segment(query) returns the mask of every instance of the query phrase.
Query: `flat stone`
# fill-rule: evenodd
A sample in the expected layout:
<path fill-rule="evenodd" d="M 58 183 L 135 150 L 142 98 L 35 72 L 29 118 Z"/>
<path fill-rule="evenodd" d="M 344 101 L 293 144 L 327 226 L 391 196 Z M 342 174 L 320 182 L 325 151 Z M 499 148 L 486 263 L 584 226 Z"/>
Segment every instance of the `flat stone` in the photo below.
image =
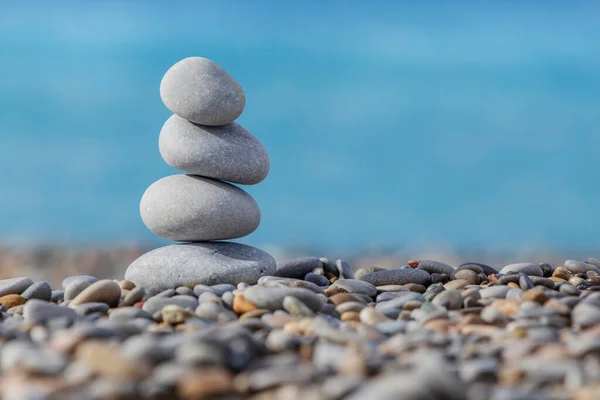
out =
<path fill-rule="evenodd" d="M 464 263 L 460 265 L 457 269 L 468 268 L 471 266 L 476 266 L 482 269 L 483 273 L 487 275 L 496 274 L 500 272 L 494 268 L 490 266 L 485 264 L 472 262 L 467 262 L 469 263 Z"/>
<path fill-rule="evenodd" d="M 161 310 L 164 306 L 169 305 L 175 305 L 180 307 L 189 309 L 193 311 L 198 307 L 198 301 L 195 297 L 183 295 L 174 296 L 166 298 L 162 297 L 153 297 L 147 300 L 143 305 L 142 309 L 152 315 L 157 312 Z"/>
<path fill-rule="evenodd" d="M 433 273 L 446 274 L 449 278 L 456 268 L 442 262 L 429 260 L 423 260 L 419 262 L 417 269 L 426 270 L 429 274 Z"/>
<path fill-rule="evenodd" d="M 235 120 L 242 113 L 246 101 L 244 92 L 240 85 L 222 68 L 210 60 L 202 57 L 189 57 L 178 62 L 168 70 L 161 81 L 160 90 L 160 95 L 163 102 L 168 109 L 181 117 L 198 124 L 214 126 L 227 124 Z"/>
<path fill-rule="evenodd" d="M 85 303 L 96 302 L 106 303 L 108 306 L 113 307 L 117 306 L 120 300 L 121 290 L 118 284 L 112 280 L 106 279 L 93 283 L 76 296 L 69 304 L 71 308 Z"/>
<path fill-rule="evenodd" d="M 375 286 L 392 285 L 402 285 L 410 283 L 414 283 L 422 285 L 428 285 L 430 282 L 430 274 L 423 270 L 419 269 L 391 269 L 389 270 L 381 271 L 365 274 L 362 278 L 363 281 L 371 283 Z"/>
<path fill-rule="evenodd" d="M 165 177 L 153 183 L 146 191 L 141 199 L 140 208 L 141 217 L 146 226 L 154 233 L 169 240 L 187 242 L 192 241 L 222 240 L 243 237 L 253 232 L 260 223 L 261 215 L 258 205 L 252 197 L 240 188 L 218 180 L 192 175 L 179 174 Z"/>
<path fill-rule="evenodd" d="M 203 176 L 241 184 L 256 184 L 264 180 L 269 171 L 270 165 L 269 157 L 265 149 L 257 138 L 240 125 L 234 122 L 223 126 L 213 127 L 194 124 L 174 114 L 166 122 L 161 131 L 159 139 L 159 150 L 164 160 L 171 166 L 182 171 Z"/>
<path fill-rule="evenodd" d="M 126 306 L 127 307 L 121 307 L 110 312 L 109 319 L 114 320 L 122 320 L 124 321 L 136 318 L 141 318 L 150 320 L 152 319 L 152 315 L 146 311 L 142 309 L 134 307 L 130 307 Z"/>
<path fill-rule="evenodd" d="M 501 299 L 505 298 L 507 294 L 512 288 L 508 286 L 504 285 L 498 285 L 485 288 L 479 291 L 481 298 L 485 299 L 490 298 L 497 298 Z"/>
<path fill-rule="evenodd" d="M 50 285 L 46 282 L 42 281 L 43 282 L 37 282 L 27 288 L 21 295 L 27 300 L 34 299 L 38 299 L 46 301 L 50 301 L 52 298 L 52 290 Z"/>
<path fill-rule="evenodd" d="M 244 291 L 244 295 L 245 299 L 254 305 L 259 308 L 274 310 L 278 310 L 283 309 L 283 301 L 286 296 L 291 296 L 295 297 L 307 306 L 313 311 L 318 311 L 325 302 L 326 300 L 308 289 L 300 288 L 293 288 L 281 287 L 281 288 L 257 286 L 253 286 Z"/>
<path fill-rule="evenodd" d="M 298 258 L 286 261 L 278 265 L 276 270 L 273 276 L 290 278 L 303 279 L 305 275 L 313 271 L 314 269 L 322 267 L 322 263 L 320 259 L 316 257 L 304 257 L 302 258 Z"/>
<path fill-rule="evenodd" d="M 375 286 L 367 281 L 354 279 L 337 279 L 332 286 L 342 292 L 350 293 L 355 294 L 362 294 L 371 297 L 375 297 L 377 294 L 377 290 Z"/>
<path fill-rule="evenodd" d="M 510 272 L 521 272 L 527 274 L 527 275 L 543 277 L 543 272 L 541 268 L 538 264 L 528 263 L 515 263 L 513 264 L 509 264 L 502 268 L 499 272 L 502 274 L 506 274 Z"/>
<path fill-rule="evenodd" d="M 38 323 L 43 323 L 55 318 L 65 318 L 70 321 L 77 319 L 77 314 L 73 309 L 36 299 L 28 300 L 24 306 L 23 315 L 25 320 Z"/>
<path fill-rule="evenodd" d="M 585 273 L 588 271 L 593 271 L 600 274 L 600 268 L 597 266 L 590 263 L 574 260 L 565 260 L 564 266 L 567 270 L 574 274 L 581 273 Z"/>
<path fill-rule="evenodd" d="M 226 283 L 236 285 L 241 282 L 255 284 L 261 276 L 271 275 L 275 272 L 276 262 L 270 255 L 256 248 L 237 243 L 225 242 L 216 243 L 200 243 L 178 244 L 161 247 L 143 255 L 131 264 L 125 274 L 125 278 L 144 288 L 150 296 L 170 288 L 175 288 L 181 286 L 193 287 L 198 284 L 211 285 Z"/>
<path fill-rule="evenodd" d="M 64 290 L 70 284 L 75 281 L 85 281 L 89 283 L 90 284 L 94 283 L 99 280 L 96 277 L 87 275 L 75 275 L 77 276 L 72 276 L 65 278 L 62 282 L 62 289 Z"/>
<path fill-rule="evenodd" d="M 35 283 L 30 278 L 24 277 L 15 278 L 0 280 L 0 297 L 11 294 L 21 294 L 29 287 Z"/>

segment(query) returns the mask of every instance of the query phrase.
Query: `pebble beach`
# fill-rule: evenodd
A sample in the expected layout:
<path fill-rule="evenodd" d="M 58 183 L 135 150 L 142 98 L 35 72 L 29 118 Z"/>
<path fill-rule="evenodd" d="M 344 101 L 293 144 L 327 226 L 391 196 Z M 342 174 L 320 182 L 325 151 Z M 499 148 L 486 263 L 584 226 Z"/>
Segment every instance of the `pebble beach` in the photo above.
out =
<path fill-rule="evenodd" d="M 280 263 L 273 275 L 261 277 L 257 283 L 182 286 L 152 295 L 131 281 L 104 279 L 83 275 L 67 277 L 59 288 L 25 277 L 0 280 L 1 392 L 4 399 L 469 399 L 596 399 L 600 386 L 600 260 L 593 258 L 582 261 L 568 260 L 560 265 L 520 263 L 497 267 L 471 262 L 455 267 L 435 260 L 411 260 L 398 269 L 364 268 L 354 271 L 346 261 L 307 257 Z"/>
<path fill-rule="evenodd" d="M 509 400 L 522 399 L 593 400 L 600 391 L 600 259 L 569 260 L 559 263 L 524 262 L 492 265 L 476 262 L 456 264 L 424 259 L 403 259 L 401 266 L 354 265 L 342 259 L 315 257 L 291 258 L 279 262 L 265 250 L 231 241 L 247 236 L 260 227 L 260 206 L 241 186 L 261 183 L 269 173 L 271 159 L 259 139 L 235 121 L 243 112 L 247 98 L 242 88 L 223 68 L 203 57 L 188 57 L 174 64 L 165 74 L 160 85 L 160 98 L 173 115 L 165 122 L 159 136 L 159 149 L 164 162 L 183 173 L 160 178 L 148 187 L 139 204 L 144 225 L 157 236 L 176 242 L 147 252 L 122 250 L 120 256 L 103 260 L 128 260 L 129 267 L 113 267 L 95 275 L 72 274 L 59 283 L 22 276 L 0 280 L 0 389 L 3 399 L 302 399 Z"/>

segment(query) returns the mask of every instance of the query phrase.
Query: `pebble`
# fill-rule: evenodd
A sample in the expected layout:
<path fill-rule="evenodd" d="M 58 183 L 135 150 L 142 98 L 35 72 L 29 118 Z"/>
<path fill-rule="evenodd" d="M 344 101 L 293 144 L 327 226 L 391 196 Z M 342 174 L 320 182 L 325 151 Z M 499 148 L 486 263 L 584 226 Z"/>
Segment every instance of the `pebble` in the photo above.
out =
<path fill-rule="evenodd" d="M 334 288 L 338 291 L 348 293 L 357 294 L 361 294 L 370 297 L 375 297 L 377 294 L 377 290 L 375 286 L 365 281 L 358 280 L 354 279 L 343 279 L 345 278 L 336 280 L 331 287 Z"/>
<path fill-rule="evenodd" d="M 314 312 L 307 306 L 301 301 L 295 297 L 291 296 L 284 296 L 282 304 L 283 309 L 292 315 L 304 316 L 309 317 L 314 316 Z"/>
<path fill-rule="evenodd" d="M 244 290 L 244 295 L 245 299 L 253 304 L 258 308 L 270 309 L 271 310 L 279 310 L 283 308 L 283 299 L 287 296 L 291 296 L 295 297 L 315 312 L 319 310 L 321 306 L 325 301 L 315 293 L 309 290 L 301 288 L 270 288 L 259 286 L 254 286 Z"/>
<path fill-rule="evenodd" d="M 0 298 L 0 306 L 1 306 L 9 308 L 22 305 L 25 304 L 26 300 L 23 296 L 16 294 L 8 294 L 10 295 L 5 295 L 1 297 Z"/>
<path fill-rule="evenodd" d="M 62 289 L 65 290 L 67 286 L 73 282 L 78 281 L 84 281 L 90 284 L 94 283 L 99 280 L 96 277 L 87 275 L 75 275 L 77 276 L 72 276 L 64 279 L 62 282 Z"/>
<path fill-rule="evenodd" d="M 543 277 L 543 272 L 540 266 L 536 264 L 530 263 L 516 263 L 507 265 L 500 270 L 500 274 L 506 274 L 510 272 L 520 272 L 526 274 L 530 276 L 536 276 Z"/>
<path fill-rule="evenodd" d="M 65 301 L 71 301 L 85 289 L 91 285 L 91 283 L 85 280 L 74 280 L 66 286 L 63 297 Z"/>
<path fill-rule="evenodd" d="M 242 112 L 245 106 L 245 95 L 243 89 L 226 71 L 211 60 L 201 57 L 190 57 L 179 61 L 168 70 L 161 81 L 160 90 L 161 99 L 167 108 L 175 114 L 199 125 L 218 126 L 228 124 L 234 121 Z"/>
<path fill-rule="evenodd" d="M 330 282 L 325 276 L 313 273 L 314 272 L 310 272 L 305 275 L 304 280 L 315 284 L 321 286 L 326 286 L 330 284 Z"/>
<path fill-rule="evenodd" d="M 417 269 L 391 269 L 393 270 L 388 270 L 369 273 L 363 276 L 362 280 L 370 283 L 375 286 L 390 285 L 404 285 L 410 283 L 414 283 L 422 285 L 428 285 L 430 282 L 430 275 L 426 271 Z"/>
<path fill-rule="evenodd" d="M 29 287 L 35 283 L 30 278 L 24 277 L 15 278 L 0 280 L 0 297 L 7 295 L 14 294 L 21 294 Z"/>
<path fill-rule="evenodd" d="M 504 285 L 498 285 L 482 289 L 479 291 L 481 298 L 485 299 L 490 298 L 505 298 L 507 294 L 512 288 L 508 286 Z"/>
<path fill-rule="evenodd" d="M 166 122 L 161 131 L 159 139 L 159 150 L 164 160 L 172 167 L 182 171 L 207 177 L 247 185 L 256 184 L 264 180 L 269 171 L 270 163 L 269 157 L 265 149 L 258 139 L 240 125 L 234 122 L 223 126 L 214 126 L 198 125 L 173 114 Z"/>
<path fill-rule="evenodd" d="M 338 259 L 336 262 L 336 266 L 338 271 L 338 277 L 341 279 L 345 278 L 348 279 L 354 279 L 354 275 L 350 266 L 345 260 Z"/>
<path fill-rule="evenodd" d="M 171 297 L 152 297 L 147 300 L 143 305 L 142 309 L 152 315 L 157 312 L 161 311 L 162 308 L 167 305 L 174 305 L 194 311 L 199 305 L 198 301 L 195 297 L 183 295 L 179 295 Z"/>
<path fill-rule="evenodd" d="M 108 279 L 100 280 L 90 285 L 82 291 L 69 303 L 69 307 L 73 308 L 81 304 L 93 302 L 97 302 L 106 303 L 109 307 L 114 307 L 118 305 L 120 299 L 121 289 L 118 284 L 113 281 Z"/>
<path fill-rule="evenodd" d="M 235 285 L 241 282 L 255 284 L 261 276 L 271 275 L 275 272 L 276 262 L 270 255 L 256 248 L 238 243 L 224 242 L 208 243 L 176 244 L 159 248 L 143 255 L 131 264 L 125 274 L 125 278 L 144 288 L 149 296 L 170 288 L 174 288 L 185 285 L 212 285 L 224 283 Z"/>
<path fill-rule="evenodd" d="M 52 290 L 50 285 L 46 282 L 36 282 L 30 286 L 21 294 L 23 298 L 27 300 L 34 299 L 38 299 L 46 301 L 51 301 L 52 297 Z"/>
<path fill-rule="evenodd" d="M 60 306 L 53 303 L 49 303 L 41 300 L 33 299 L 30 300 L 24 305 L 23 314 L 25 320 L 37 323 L 44 323 L 55 318 L 64 318 L 71 321 L 77 319 L 77 313 L 70 308 L 64 306 Z"/>
<path fill-rule="evenodd" d="M 538 398 L 575 399 L 600 378 L 600 365 L 596 356 L 600 348 L 600 291 L 595 290 L 596 271 L 572 272 L 563 267 L 543 271 L 547 275 L 565 275 L 550 278 L 519 272 L 486 275 L 477 262 L 466 265 L 433 280 L 427 271 L 412 267 L 423 261 L 411 260 L 403 270 L 429 276 L 430 282 L 375 285 L 367 280 L 346 279 L 333 263 L 314 258 L 322 264 L 303 275 L 302 279 L 264 275 L 255 282 L 233 282 L 203 283 L 185 282 L 147 294 L 144 286 L 132 281 L 97 280 L 64 306 L 14 293 L 0 297 L 0 336 L 3 346 L 0 358 L 3 394 L 10 390 L 15 397 L 25 385 L 35 389 L 40 382 L 61 387 L 60 396 L 67 398 L 269 398 L 394 398 L 419 399 L 432 398 L 457 399 Z M 72 305 L 88 289 L 105 285 L 115 290 L 113 300 L 96 293 L 103 301 L 88 300 Z M 335 281 L 321 286 L 309 280 L 310 274 Z M 37 284 L 50 296 L 53 292 L 49 286 Z"/>
<path fill-rule="evenodd" d="M 314 269 L 322 267 L 322 263 L 320 259 L 316 257 L 306 257 L 302 258 L 298 258 L 286 261 L 278 265 L 274 275 L 280 277 L 293 278 L 300 279 L 304 278 L 307 274 L 313 271 Z"/>
<path fill-rule="evenodd" d="M 575 274 L 580 273 L 585 273 L 588 271 L 593 271 L 596 273 L 600 274 L 600 267 L 596 266 L 596 265 L 580 261 L 574 260 L 566 260 L 564 264 L 564 268 L 570 272 Z"/>
<path fill-rule="evenodd" d="M 445 290 L 436 295 L 431 302 L 436 305 L 442 306 L 449 310 L 461 309 L 463 301 L 460 291 L 456 289 L 451 289 L 449 290 Z"/>
<path fill-rule="evenodd" d="M 219 180 L 193 175 L 178 174 L 165 177 L 155 182 L 147 188 L 141 199 L 140 208 L 141 216 L 144 223 L 152 232 L 168 240 L 184 242 L 233 239 L 245 236 L 253 232 L 260 223 L 261 215 L 258 205 L 250 195 L 238 187 Z M 130 280 L 138 285 L 135 281 L 126 276 L 125 279 Z"/>
<path fill-rule="evenodd" d="M 441 274 L 445 274 L 450 277 L 454 272 L 455 268 L 449 265 L 442 262 L 436 261 L 427 260 L 423 260 L 418 263 L 418 268 L 425 271 L 430 274 L 435 273 Z"/>

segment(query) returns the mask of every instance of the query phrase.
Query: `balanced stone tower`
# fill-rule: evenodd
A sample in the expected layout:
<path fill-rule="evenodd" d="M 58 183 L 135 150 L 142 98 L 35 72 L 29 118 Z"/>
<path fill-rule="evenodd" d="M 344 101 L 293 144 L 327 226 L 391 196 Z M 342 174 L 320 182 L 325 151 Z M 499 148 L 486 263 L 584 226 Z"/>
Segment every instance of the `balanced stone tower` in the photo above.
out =
<path fill-rule="evenodd" d="M 160 94 L 163 102 L 174 114 L 165 123 L 160 133 L 159 148 L 163 159 L 171 166 L 187 173 L 168 176 L 153 183 L 143 195 L 140 206 L 141 218 L 150 231 L 164 238 L 183 243 L 170 245 L 153 250 L 141 256 L 128 267 L 124 278 L 144 288 L 151 295 L 167 289 L 182 286 L 247 283 L 254 284 L 262 275 L 274 275 L 276 263 L 270 255 L 256 248 L 238 243 L 220 241 L 247 236 L 258 227 L 261 215 L 258 205 L 248 193 L 231 183 L 250 185 L 259 183 L 268 175 L 270 164 L 268 154 L 256 137 L 234 121 L 242 112 L 245 106 L 245 95 L 242 88 L 225 70 L 206 58 L 191 57 L 179 61 L 167 71 L 161 83 Z"/>

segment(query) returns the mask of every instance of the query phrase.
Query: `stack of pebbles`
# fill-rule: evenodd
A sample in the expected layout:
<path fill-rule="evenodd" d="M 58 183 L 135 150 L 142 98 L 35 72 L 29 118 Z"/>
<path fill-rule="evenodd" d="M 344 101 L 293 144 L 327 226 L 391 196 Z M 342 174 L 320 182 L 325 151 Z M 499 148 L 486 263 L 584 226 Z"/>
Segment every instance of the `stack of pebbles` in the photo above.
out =
<path fill-rule="evenodd" d="M 150 230 L 163 238 L 184 243 L 165 246 L 144 254 L 130 265 L 124 277 L 145 289 L 150 294 L 181 286 L 247 283 L 254 284 L 261 276 L 274 274 L 277 265 L 270 255 L 256 248 L 237 243 L 219 241 L 243 237 L 253 232 L 259 225 L 261 214 L 256 201 L 243 190 L 227 182 L 248 185 L 257 184 L 267 176 L 270 164 L 268 154 L 256 137 L 234 121 L 242 112 L 245 106 L 245 95 L 242 88 L 225 70 L 206 58 L 191 57 L 179 61 L 167 71 L 161 83 L 160 92 L 162 100 L 168 109 L 174 113 L 165 123 L 160 134 L 159 147 L 162 157 L 170 166 L 188 173 L 168 176 L 152 184 L 143 195 L 140 207 L 142 220 Z"/>

